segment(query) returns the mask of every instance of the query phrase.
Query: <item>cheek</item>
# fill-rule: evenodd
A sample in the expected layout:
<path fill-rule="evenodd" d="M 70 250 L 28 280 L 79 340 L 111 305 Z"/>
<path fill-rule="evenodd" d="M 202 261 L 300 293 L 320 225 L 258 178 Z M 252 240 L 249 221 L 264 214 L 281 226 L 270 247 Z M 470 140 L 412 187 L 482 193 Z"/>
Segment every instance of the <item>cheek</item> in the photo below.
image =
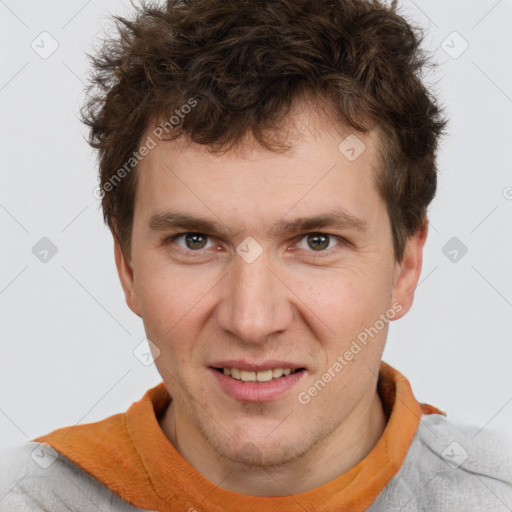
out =
<path fill-rule="evenodd" d="M 364 267 L 358 268 L 351 268 L 347 267 L 336 271 L 326 272 L 322 274 L 309 273 L 298 283 L 299 295 L 310 308 L 316 312 L 329 323 L 336 325 L 340 323 L 353 323 L 359 318 L 364 318 L 368 315 L 379 314 L 381 309 L 385 310 L 387 306 L 387 299 L 391 295 L 389 281 L 381 269 Z"/>
<path fill-rule="evenodd" d="M 204 274 L 197 271 L 193 273 L 149 261 L 141 266 L 135 282 L 136 292 L 143 309 L 149 316 L 164 315 L 169 318 L 179 318 L 183 316 L 200 301 L 202 296 L 206 293 L 208 280 Z"/>
<path fill-rule="evenodd" d="M 141 314 L 147 337 L 155 343 L 161 351 L 176 361 L 187 358 L 187 354 L 195 348 L 194 341 L 199 338 L 208 315 L 211 298 L 209 294 L 217 281 L 204 272 L 198 277 L 199 271 L 170 269 L 148 263 L 138 275 L 136 282 L 136 291 L 141 308 Z"/>
<path fill-rule="evenodd" d="M 141 310 L 141 314 L 148 338 L 160 346 L 165 339 L 172 335 L 175 326 L 179 324 L 179 319 L 186 313 L 182 310 L 185 301 L 181 297 L 179 291 L 179 283 L 174 280 L 167 278 L 163 278 L 161 274 L 154 272 L 141 272 L 136 283 L 136 292 L 139 302 Z"/>
<path fill-rule="evenodd" d="M 389 302 L 387 298 L 387 278 L 382 272 L 379 277 L 372 271 L 354 270 L 349 272 L 344 270 L 322 282 L 311 284 L 311 279 L 305 280 L 308 284 L 302 288 L 309 308 L 303 310 L 310 320 L 306 320 L 310 327 L 317 325 L 319 329 L 314 334 L 323 346 L 322 355 L 316 354 L 311 357 L 319 361 L 323 372 L 329 370 L 336 375 L 329 392 L 324 395 L 323 401 L 343 388 L 349 395 L 356 394 L 362 367 L 374 367 L 381 356 L 387 333 L 387 324 L 381 325 L 380 315 L 389 309 Z M 332 367 L 339 357 L 343 358 L 336 368 Z M 343 369 L 337 372 L 340 363 Z M 319 317 L 323 322 L 318 322 Z"/>

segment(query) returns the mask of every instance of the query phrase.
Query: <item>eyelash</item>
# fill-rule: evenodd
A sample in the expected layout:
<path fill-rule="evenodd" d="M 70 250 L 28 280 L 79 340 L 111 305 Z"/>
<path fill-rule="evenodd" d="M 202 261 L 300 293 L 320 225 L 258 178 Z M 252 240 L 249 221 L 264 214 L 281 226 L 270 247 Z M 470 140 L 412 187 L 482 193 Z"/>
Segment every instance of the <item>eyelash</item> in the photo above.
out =
<path fill-rule="evenodd" d="M 340 236 L 321 232 L 311 232 L 300 235 L 298 243 L 308 236 L 311 235 L 318 235 L 337 240 L 339 244 L 329 249 L 321 251 L 316 251 L 310 250 L 305 252 L 311 253 L 312 258 L 320 258 L 332 255 L 333 251 L 335 251 L 341 246 L 348 244 L 347 240 Z M 198 232 L 183 232 L 171 236 L 163 240 L 162 245 L 167 246 L 174 242 L 181 237 L 191 234 L 201 235 L 210 239 L 214 238 L 206 234 Z M 185 251 L 188 255 L 192 255 L 192 257 L 200 257 L 204 255 L 205 250 L 202 249 L 195 251 L 183 248 L 178 246 L 180 250 Z M 292 255 L 293 259 L 299 256 Z"/>

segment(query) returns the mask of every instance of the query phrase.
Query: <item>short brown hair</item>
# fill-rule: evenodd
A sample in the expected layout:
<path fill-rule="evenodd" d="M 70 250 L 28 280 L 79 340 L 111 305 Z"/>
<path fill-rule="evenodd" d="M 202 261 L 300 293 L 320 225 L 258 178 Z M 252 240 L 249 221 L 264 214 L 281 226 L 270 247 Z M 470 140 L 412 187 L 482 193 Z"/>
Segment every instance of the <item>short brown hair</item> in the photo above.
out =
<path fill-rule="evenodd" d="M 137 174 L 135 156 L 147 127 L 156 120 L 168 120 L 193 99 L 194 105 L 169 132 L 168 140 L 184 136 L 215 151 L 230 149 L 250 133 L 264 147 L 277 151 L 285 146 L 276 137 L 276 128 L 289 112 L 292 104 L 299 98 L 308 96 L 327 106 L 341 124 L 364 133 L 376 124 L 381 132 L 382 160 L 377 179 L 378 190 L 387 207 L 392 230 L 395 260 L 401 262 L 407 239 L 427 221 L 427 208 L 435 194 L 437 182 L 435 156 L 439 138 L 446 124 L 436 100 L 423 84 L 420 75 L 428 60 L 420 45 L 424 35 L 397 13 L 395 0 L 388 6 L 368 0 L 167 0 L 163 5 L 143 3 L 136 8 L 132 19 L 114 16 L 117 35 L 106 39 L 97 55 L 92 57 L 93 71 L 81 119 L 90 127 L 89 143 L 99 151 L 99 173 L 104 218 L 129 261 Z"/>

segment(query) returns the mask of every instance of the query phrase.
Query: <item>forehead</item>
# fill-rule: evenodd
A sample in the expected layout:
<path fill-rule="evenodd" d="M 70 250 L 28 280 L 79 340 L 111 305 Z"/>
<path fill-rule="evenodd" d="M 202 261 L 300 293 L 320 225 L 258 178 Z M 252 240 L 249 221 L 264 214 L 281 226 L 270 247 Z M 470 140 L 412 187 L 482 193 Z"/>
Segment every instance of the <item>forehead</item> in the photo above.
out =
<path fill-rule="evenodd" d="M 296 119 L 289 136 L 290 150 L 275 153 L 260 146 L 253 140 L 224 153 L 213 153 L 206 147 L 183 138 L 172 141 L 155 141 L 155 146 L 139 165 L 135 206 L 143 215 L 146 225 L 155 227 L 166 212 L 196 214 L 204 218 L 238 224 L 258 224 L 268 231 L 270 225 L 274 234 L 284 227 L 275 223 L 277 217 L 287 215 L 294 218 L 331 213 L 346 214 L 344 220 L 359 219 L 366 223 L 383 206 L 375 186 L 375 175 L 380 166 L 379 135 L 375 129 L 364 135 L 346 129 L 318 123 L 314 117 L 304 114 Z"/>

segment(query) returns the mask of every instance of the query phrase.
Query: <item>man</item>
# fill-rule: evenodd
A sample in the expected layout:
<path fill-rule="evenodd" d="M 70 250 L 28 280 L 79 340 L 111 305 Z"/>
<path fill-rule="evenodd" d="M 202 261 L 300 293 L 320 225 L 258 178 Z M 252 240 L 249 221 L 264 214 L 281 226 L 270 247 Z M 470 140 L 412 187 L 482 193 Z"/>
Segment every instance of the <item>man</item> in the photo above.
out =
<path fill-rule="evenodd" d="M 149 391 L 126 412 L 92 424 L 67 427 L 38 438 L 17 451 L 2 489 L 1 510 L 317 511 L 510 510 L 512 506 L 512 471 L 509 456 L 489 432 L 455 425 L 435 407 L 417 402 L 405 377 L 381 360 L 390 322 L 404 316 L 411 308 L 422 265 L 422 252 L 428 229 L 427 209 L 436 190 L 436 148 L 445 124 L 440 108 L 418 78 L 424 62 L 416 33 L 392 6 L 360 0 L 197 0 L 140 7 L 132 20 L 118 19 L 120 35 L 108 43 L 95 61 L 95 81 L 84 117 L 100 157 L 100 189 L 104 216 L 114 236 L 116 264 L 128 307 L 142 319 L 162 383 Z"/>

